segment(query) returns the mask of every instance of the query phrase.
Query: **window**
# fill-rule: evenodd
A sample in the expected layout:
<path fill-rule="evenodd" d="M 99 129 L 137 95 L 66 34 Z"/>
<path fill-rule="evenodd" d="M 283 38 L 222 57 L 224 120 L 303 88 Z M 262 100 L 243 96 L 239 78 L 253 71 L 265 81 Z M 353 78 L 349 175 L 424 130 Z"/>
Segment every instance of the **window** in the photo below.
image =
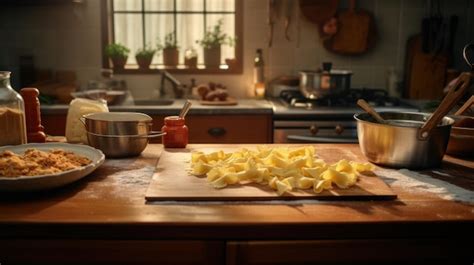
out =
<path fill-rule="evenodd" d="M 124 69 L 115 71 L 119 73 L 153 73 L 163 69 L 171 72 L 186 73 L 242 73 L 242 0 L 103 0 L 103 16 L 102 20 L 103 28 L 103 49 L 109 43 L 121 43 L 131 50 Z M 149 69 L 139 69 L 135 56 L 136 51 L 143 47 L 156 48 L 160 43 L 162 46 L 167 35 L 175 38 L 179 49 L 178 65 L 163 65 L 163 50 L 158 51 L 153 58 Z M 211 66 L 205 62 L 204 49 L 197 41 L 203 38 L 206 31 L 212 30 L 220 21 L 222 25 L 221 30 L 230 37 L 236 37 L 231 45 L 221 45 L 220 58 L 220 66 Z M 185 55 L 193 52 L 197 54 L 197 66 L 193 67 L 189 62 L 185 63 Z M 104 52 L 103 66 L 107 68 L 111 67 L 109 59 Z M 227 59 L 236 59 L 231 61 Z"/>

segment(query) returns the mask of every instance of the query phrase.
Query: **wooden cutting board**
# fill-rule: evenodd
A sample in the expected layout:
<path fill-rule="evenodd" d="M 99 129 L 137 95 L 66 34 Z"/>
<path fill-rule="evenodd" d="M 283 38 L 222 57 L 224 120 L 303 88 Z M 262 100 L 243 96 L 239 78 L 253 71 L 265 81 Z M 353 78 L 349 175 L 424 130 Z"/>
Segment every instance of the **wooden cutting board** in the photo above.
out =
<path fill-rule="evenodd" d="M 329 39 L 325 39 L 323 43 L 325 48 L 330 51 L 338 54 L 349 55 L 358 55 L 366 52 L 375 45 L 376 37 L 376 30 L 373 15 L 368 11 L 360 9 L 356 9 L 355 4 L 356 6 L 355 0 L 349 0 L 350 5 L 349 8 L 338 13 L 337 17 L 338 21 L 338 30 L 336 34 Z"/>
<path fill-rule="evenodd" d="M 406 65 L 406 77 L 407 81 L 406 90 L 406 95 L 412 99 L 441 99 L 443 96 L 443 89 L 446 82 L 446 72 L 449 59 L 447 55 L 443 53 L 436 54 L 428 53 L 424 53 L 422 49 L 421 35 L 416 35 L 407 40 Z"/>
<path fill-rule="evenodd" d="M 260 201 L 305 199 L 328 200 L 348 199 L 365 200 L 384 200 L 393 199 L 397 197 L 386 183 L 376 176 L 361 176 L 356 186 L 349 189 L 341 189 L 337 188 L 317 194 L 310 191 L 297 191 L 279 196 L 269 186 L 257 184 L 231 185 L 223 189 L 216 189 L 208 185 L 206 178 L 193 176 L 189 173 L 191 152 L 196 151 L 210 152 L 220 150 L 227 152 L 234 151 L 244 147 L 250 149 L 254 149 L 256 145 L 215 145 L 209 147 L 196 149 L 192 147 L 185 149 L 165 149 L 162 153 L 155 173 L 146 193 L 146 201 Z M 323 147 L 317 146 L 316 153 L 329 164 L 344 158 L 350 160 L 366 162 L 366 160 L 357 148 L 349 148 L 343 145 L 328 145 Z M 299 145 L 291 145 L 296 148 Z"/>
<path fill-rule="evenodd" d="M 237 105 L 238 103 L 238 102 L 235 98 L 229 97 L 226 100 L 222 101 L 217 101 L 201 100 L 198 102 L 202 105 L 217 106 L 228 106 Z"/>
<path fill-rule="evenodd" d="M 299 4 L 301 12 L 304 16 L 307 19 L 311 22 L 317 24 L 321 24 L 323 23 L 336 14 L 339 3 L 339 0 L 299 0 Z"/>

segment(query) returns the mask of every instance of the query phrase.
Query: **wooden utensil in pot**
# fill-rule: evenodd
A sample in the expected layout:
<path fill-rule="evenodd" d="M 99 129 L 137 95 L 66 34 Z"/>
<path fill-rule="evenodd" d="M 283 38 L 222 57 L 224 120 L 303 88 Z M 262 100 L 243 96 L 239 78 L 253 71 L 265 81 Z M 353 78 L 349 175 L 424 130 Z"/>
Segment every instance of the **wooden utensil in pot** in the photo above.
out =
<path fill-rule="evenodd" d="M 455 114 L 452 118 L 454 118 L 455 122 L 452 128 L 447 148 L 446 153 L 450 155 L 462 157 L 474 157 L 474 117 L 466 116 L 462 116 L 474 103 L 474 96 L 471 97 Z"/>
<path fill-rule="evenodd" d="M 368 11 L 361 9 L 356 9 L 356 0 L 350 0 L 349 9 L 340 12 L 337 16 L 339 22 L 338 25 L 338 29 L 336 34 L 323 42 L 325 48 L 332 52 L 345 55 L 355 55 L 362 54 L 366 52 L 375 45 L 376 39 L 376 30 L 373 15 Z"/>

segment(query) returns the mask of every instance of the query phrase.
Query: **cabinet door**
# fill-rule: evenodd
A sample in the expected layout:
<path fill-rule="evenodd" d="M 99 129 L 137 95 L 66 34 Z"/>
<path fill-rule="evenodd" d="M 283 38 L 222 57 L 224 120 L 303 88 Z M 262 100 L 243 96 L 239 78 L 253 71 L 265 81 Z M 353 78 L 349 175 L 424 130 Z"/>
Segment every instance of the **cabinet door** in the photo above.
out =
<path fill-rule="evenodd" d="M 188 117 L 186 122 L 189 128 L 190 143 L 272 143 L 272 115 L 193 115 Z"/>
<path fill-rule="evenodd" d="M 21 239 L 11 239 L 7 240 L 0 240 L 0 264 L 47 264 L 167 264 L 176 265 L 201 264 L 205 265 L 210 264 L 223 264 L 225 259 L 225 243 L 221 241 L 211 241 L 171 240 L 167 241 L 155 240 L 70 240 L 67 239 L 55 240 L 39 239 L 35 240 Z"/>
<path fill-rule="evenodd" d="M 228 242 L 226 253 L 227 265 L 284 265 L 315 264 L 422 264 L 444 262 L 444 264 L 472 264 L 473 254 L 469 244 L 459 244 L 458 240 L 450 239 L 431 238 L 429 239 L 379 239 L 345 240 L 306 240 L 284 241 L 259 241 L 237 242 Z"/>

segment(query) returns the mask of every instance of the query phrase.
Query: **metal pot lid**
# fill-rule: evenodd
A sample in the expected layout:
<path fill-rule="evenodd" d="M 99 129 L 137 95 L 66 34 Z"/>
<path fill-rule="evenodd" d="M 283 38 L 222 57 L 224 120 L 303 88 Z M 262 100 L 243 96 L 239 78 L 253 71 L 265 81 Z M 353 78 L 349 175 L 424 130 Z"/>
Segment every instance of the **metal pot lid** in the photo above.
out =
<path fill-rule="evenodd" d="M 143 113 L 133 112 L 103 112 L 101 113 L 95 113 L 89 114 L 84 116 L 84 118 L 91 120 L 99 121 L 112 122 L 151 122 L 152 118 L 148 115 Z"/>
<path fill-rule="evenodd" d="M 332 75 L 352 75 L 353 73 L 352 71 L 348 70 L 344 70 L 332 69 L 334 70 L 330 70 L 329 74 Z M 301 74 L 319 74 L 323 73 L 322 70 L 303 70 L 298 72 Z"/>

